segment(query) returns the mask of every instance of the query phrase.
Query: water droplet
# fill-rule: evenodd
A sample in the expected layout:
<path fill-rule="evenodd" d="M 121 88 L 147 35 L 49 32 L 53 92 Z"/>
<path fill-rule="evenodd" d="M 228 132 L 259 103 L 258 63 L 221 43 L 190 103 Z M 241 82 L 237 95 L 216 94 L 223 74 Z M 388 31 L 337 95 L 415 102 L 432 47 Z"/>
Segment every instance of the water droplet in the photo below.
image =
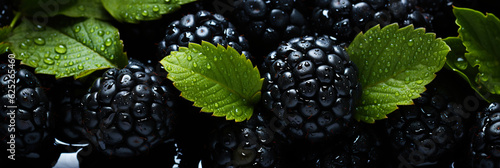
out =
<path fill-rule="evenodd" d="M 85 9 L 86 8 L 82 5 L 81 4 L 78 8 L 79 10 L 84 11 Z"/>
<path fill-rule="evenodd" d="M 37 38 L 34 40 L 35 44 L 41 45 L 44 45 L 45 44 L 45 40 L 42 38 Z"/>
<path fill-rule="evenodd" d="M 67 51 L 67 49 L 65 45 L 61 44 L 59 45 L 54 48 L 56 53 L 63 54 L 65 54 Z"/>
<path fill-rule="evenodd" d="M 99 36 L 103 36 L 104 35 L 104 31 L 100 30 L 99 29 L 98 34 Z"/>
<path fill-rule="evenodd" d="M 22 49 L 27 49 L 28 47 L 28 45 L 26 43 L 22 42 L 19 44 L 19 47 Z"/>
<path fill-rule="evenodd" d="M 421 80 L 417 80 L 416 82 L 417 84 L 421 84 L 425 81 Z"/>
<path fill-rule="evenodd" d="M 193 63 L 193 67 L 197 67 L 197 63 Z"/>
<path fill-rule="evenodd" d="M 44 58 L 43 62 L 50 65 L 52 65 L 56 62 L 51 58 Z"/>
<path fill-rule="evenodd" d="M 148 12 L 149 11 L 146 10 L 142 11 L 141 15 L 142 14 L 144 16 L 148 16 Z"/>
<path fill-rule="evenodd" d="M 75 64 L 73 63 L 75 62 L 71 61 L 69 62 L 69 66 L 71 66 Z"/>
<path fill-rule="evenodd" d="M 153 11 L 154 12 L 158 12 L 160 9 L 158 5 L 154 5 L 152 9 Z"/>
<path fill-rule="evenodd" d="M 193 60 L 192 59 L 192 58 L 189 54 L 187 57 L 188 62 L 189 61 Z"/>
<path fill-rule="evenodd" d="M 81 70 L 85 69 L 84 68 L 84 66 L 82 65 L 78 65 L 78 69 Z"/>
<path fill-rule="evenodd" d="M 206 68 L 209 69 L 211 69 L 211 65 L 209 64 L 207 64 Z"/>
<path fill-rule="evenodd" d="M 101 45 L 100 48 L 101 51 L 104 51 L 105 49 L 105 45 Z"/>
<path fill-rule="evenodd" d="M 407 46 L 413 46 L 414 42 L 413 43 L 413 39 L 409 39 L 407 44 L 409 45 Z"/>
<path fill-rule="evenodd" d="M 108 47 L 112 44 L 112 40 L 109 38 L 105 40 L 105 46 L 109 46 Z"/>
<path fill-rule="evenodd" d="M 108 58 L 111 60 L 113 60 L 115 57 L 115 55 L 112 55 Z"/>
<path fill-rule="evenodd" d="M 468 63 L 464 58 L 460 57 L 455 60 L 457 61 L 454 61 L 454 65 L 459 69 L 461 70 L 465 70 L 467 68 L 468 64 Z"/>

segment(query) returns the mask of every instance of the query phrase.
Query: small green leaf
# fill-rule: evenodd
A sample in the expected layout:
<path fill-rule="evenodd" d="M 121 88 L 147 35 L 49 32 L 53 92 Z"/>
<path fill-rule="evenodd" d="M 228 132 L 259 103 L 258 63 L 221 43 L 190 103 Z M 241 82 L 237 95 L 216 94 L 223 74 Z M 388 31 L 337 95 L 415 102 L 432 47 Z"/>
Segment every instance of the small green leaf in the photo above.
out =
<path fill-rule="evenodd" d="M 159 62 L 164 65 L 168 73 L 168 78 L 174 82 L 174 86 L 181 91 L 182 96 L 191 101 L 193 101 L 195 106 L 202 107 L 202 112 L 213 112 L 213 116 L 226 116 L 227 120 L 243 121 L 250 118 L 253 112 L 253 106 L 260 100 L 260 91 L 263 83 L 263 79 L 261 79 L 257 68 L 252 66 L 252 63 L 243 55 L 238 54 L 236 50 L 230 47 L 227 49 L 220 45 L 216 47 L 210 43 L 203 41 L 201 45 L 193 43 L 189 43 L 189 48 L 181 47 L 178 52 L 173 52 L 168 56 Z"/>
<path fill-rule="evenodd" d="M 352 42 L 347 50 L 352 60 L 359 69 L 359 77 L 362 88 L 361 100 L 357 104 L 356 109 L 355 118 L 365 122 L 372 123 L 378 120 L 386 118 L 386 115 L 397 109 L 397 105 L 409 105 L 413 103 L 412 99 L 419 97 L 421 92 L 425 91 L 425 85 L 431 82 L 435 77 L 435 73 L 441 69 L 445 63 L 445 57 L 450 49 L 440 38 L 436 39 L 435 34 L 431 33 L 426 33 L 423 28 L 416 29 L 411 25 L 400 29 L 397 24 L 392 24 L 380 29 L 379 25 L 370 29 L 364 34 L 360 33 Z"/>
<path fill-rule="evenodd" d="M 477 67 L 478 71 L 471 79 L 475 81 L 479 86 L 484 87 L 492 94 L 500 95 L 500 47 L 497 46 L 500 44 L 500 20 L 495 15 L 488 13 L 485 15 L 478 11 L 466 8 L 453 7 L 453 11 L 457 19 L 456 22 L 460 27 L 458 31 L 460 39 L 461 39 L 467 51 L 464 56 L 471 66 Z"/>
<path fill-rule="evenodd" d="M 113 17 L 117 20 L 123 22 L 133 23 L 137 23 L 140 21 L 155 20 L 161 18 L 162 15 L 173 12 L 176 10 L 180 9 L 181 5 L 192 2 L 197 0 L 143 0 L 139 1 L 135 0 L 103 0 L 102 2 L 104 6 Z"/>
<path fill-rule="evenodd" d="M 71 76 L 78 78 L 86 75 L 96 70 L 114 67 L 124 67 L 127 63 L 127 59 L 123 52 L 123 46 L 117 29 L 108 23 L 97 20 L 92 18 L 88 19 L 74 19 L 63 17 L 51 19 L 48 25 L 44 26 L 34 24 L 30 19 L 23 19 L 20 25 L 15 28 L 12 35 L 6 41 L 12 44 L 10 48 L 16 56 L 16 59 L 20 59 L 22 63 L 35 68 L 36 73 L 52 74 L 59 78 Z"/>
<path fill-rule="evenodd" d="M 478 68 L 471 66 L 465 57 L 466 49 L 459 37 L 449 37 L 444 40 L 451 49 L 447 56 L 446 64 L 447 68 L 448 68 L 456 72 L 469 83 L 472 88 L 485 100 L 489 102 L 496 102 L 500 101 L 500 95 L 495 94 L 491 94 L 487 89 L 479 84 L 474 80 L 479 80 L 476 77 L 479 72 Z"/>

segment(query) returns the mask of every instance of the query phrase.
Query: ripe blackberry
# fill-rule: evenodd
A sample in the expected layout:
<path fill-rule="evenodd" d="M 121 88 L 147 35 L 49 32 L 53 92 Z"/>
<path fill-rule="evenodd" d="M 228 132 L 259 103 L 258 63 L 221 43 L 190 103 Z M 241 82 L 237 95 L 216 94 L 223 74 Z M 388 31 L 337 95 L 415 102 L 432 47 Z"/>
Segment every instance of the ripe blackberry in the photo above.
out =
<path fill-rule="evenodd" d="M 328 146 L 324 151 L 319 158 L 316 159 L 315 163 L 316 163 L 315 167 L 318 168 L 345 167 L 354 168 L 371 168 L 382 167 L 380 159 L 381 157 L 381 145 L 380 140 L 375 135 L 372 129 L 365 124 L 360 123 L 350 128 L 352 130 L 341 142 Z"/>
<path fill-rule="evenodd" d="M 6 160 L 8 155 L 15 154 L 16 163 L 27 165 L 35 164 L 48 165 L 56 156 L 53 150 L 54 146 L 54 140 L 51 134 L 53 126 L 53 121 L 49 106 L 49 102 L 44 91 L 41 87 L 39 82 L 35 75 L 25 69 L 19 69 L 16 71 L 6 64 L 0 64 L 0 82 L 1 88 L 0 131 L 0 137 L 1 141 L 0 146 L 3 150 L 1 153 L 2 164 Z M 12 153 L 4 149 L 12 149 L 16 152 Z M 24 159 L 28 162 L 23 162 Z"/>
<path fill-rule="evenodd" d="M 13 11 L 12 4 L 11 0 L 4 0 L 0 1 L 0 28 L 10 25 L 10 23 L 12 20 L 14 16 Z"/>
<path fill-rule="evenodd" d="M 304 11 L 303 6 L 299 1 L 291 0 L 242 0 L 234 3 L 234 10 L 230 13 L 231 17 L 230 17 L 245 36 L 249 38 L 250 41 L 254 41 L 250 44 L 255 48 L 252 53 L 256 52 L 257 53 L 264 48 L 275 48 L 282 41 L 286 41 L 293 37 L 297 37 L 305 35 L 309 33 L 309 28 Z M 264 50 L 264 54 L 271 52 L 268 50 Z"/>
<path fill-rule="evenodd" d="M 219 44 L 225 46 L 225 47 L 230 46 L 237 50 L 239 53 L 243 53 L 249 60 L 251 57 L 250 53 L 248 52 L 249 46 L 248 42 L 245 37 L 239 35 L 232 23 L 228 22 L 221 14 L 213 14 L 205 10 L 201 10 L 193 14 L 188 14 L 184 16 L 179 20 L 172 21 L 167 28 L 165 37 L 158 45 L 158 53 L 161 58 L 170 54 L 171 51 L 177 51 L 180 46 L 187 47 L 189 43 L 201 43 L 202 40 L 207 41 L 215 45 Z"/>
<path fill-rule="evenodd" d="M 170 120 L 172 113 L 169 105 L 173 104 L 169 101 L 169 93 L 167 88 L 161 85 L 162 78 L 155 75 L 150 69 L 138 64 L 132 63 L 120 70 L 116 69 L 109 69 L 103 74 L 101 78 L 96 79 L 94 83 L 87 93 L 82 97 L 83 111 L 81 115 L 83 125 L 86 130 L 86 136 L 93 146 L 100 151 L 112 156 L 125 157 L 136 156 L 147 152 L 156 146 L 162 144 L 168 137 L 171 131 Z"/>
<path fill-rule="evenodd" d="M 217 127 L 211 133 L 208 147 L 209 149 L 209 155 L 205 161 L 209 163 L 208 167 L 262 167 L 260 168 L 280 167 L 281 158 L 279 158 L 279 149 L 275 139 L 274 132 L 263 116 L 260 113 L 255 115 L 249 120 L 237 123 L 230 121 L 220 120 Z"/>
<path fill-rule="evenodd" d="M 416 167 L 419 166 L 431 165 L 441 167 L 455 161 L 459 156 L 453 155 L 459 151 L 459 146 L 463 145 L 466 133 L 466 129 L 469 121 L 467 119 L 470 114 L 464 104 L 466 95 L 473 95 L 473 91 L 469 89 L 463 89 L 469 86 L 465 83 L 457 82 L 448 78 L 454 72 L 442 71 L 438 73 L 436 79 L 427 86 L 427 90 L 418 98 L 413 100 L 414 105 L 399 106 L 399 109 L 388 115 L 388 119 L 386 123 L 387 134 L 393 149 L 394 156 L 394 160 L 398 160 L 397 164 Z M 461 92 L 456 92 L 457 88 L 461 88 Z"/>
<path fill-rule="evenodd" d="M 416 2 L 411 0 L 315 0 L 316 5 L 311 18 L 313 30 L 320 33 L 332 35 L 347 43 L 353 40 L 358 33 L 362 31 L 364 32 L 375 25 L 380 24 L 382 27 L 392 23 L 398 23 L 400 27 L 403 27 L 412 24 L 416 27 L 425 27 L 428 31 L 432 31 L 431 22 L 432 16 L 419 10 L 416 6 Z"/>
<path fill-rule="evenodd" d="M 470 145 L 470 150 L 472 167 L 479 168 L 491 168 L 500 167 L 500 103 L 494 102 L 489 105 L 483 112 L 479 112 L 476 117 L 477 117 L 473 127 L 471 135 L 472 137 L 472 142 Z"/>
<path fill-rule="evenodd" d="M 357 99 L 360 86 L 357 77 L 357 69 L 353 62 L 351 62 L 347 53 L 343 48 L 335 44 L 335 38 L 324 35 L 322 36 L 306 36 L 299 38 L 294 38 L 280 45 L 277 50 L 271 52 L 267 57 L 263 66 L 262 74 L 265 80 L 262 90 L 262 99 L 264 102 L 264 106 L 274 114 L 283 130 L 278 132 L 290 135 L 291 138 L 306 139 L 313 142 L 322 141 L 329 137 L 333 137 L 343 132 L 351 120 L 352 116 L 353 105 Z"/>

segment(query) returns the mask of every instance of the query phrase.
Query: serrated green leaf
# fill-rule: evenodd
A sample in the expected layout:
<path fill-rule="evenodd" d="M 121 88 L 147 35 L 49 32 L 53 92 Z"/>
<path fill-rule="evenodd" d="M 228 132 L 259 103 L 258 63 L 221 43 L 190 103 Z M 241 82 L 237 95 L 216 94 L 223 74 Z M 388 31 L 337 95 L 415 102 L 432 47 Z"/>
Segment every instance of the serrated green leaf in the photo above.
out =
<path fill-rule="evenodd" d="M 196 1 L 197 0 L 144 0 L 140 1 L 132 0 L 103 0 L 102 2 L 104 6 L 113 17 L 120 22 L 137 23 L 140 21 L 155 20 L 160 18 L 164 14 L 170 13 L 180 9 L 181 5 Z"/>
<path fill-rule="evenodd" d="M 43 26 L 34 24 L 30 19 L 23 19 L 20 25 L 15 28 L 12 35 L 7 40 L 11 45 L 12 52 L 16 55 L 16 59 L 20 59 L 22 63 L 35 68 L 36 73 L 50 74 L 54 75 L 58 78 L 73 76 L 77 78 L 84 76 L 96 70 L 114 67 L 124 67 L 127 63 L 127 59 L 123 52 L 123 46 L 117 29 L 108 23 L 91 18 L 87 19 L 74 19 L 63 17 L 50 20 L 49 25 Z"/>
<path fill-rule="evenodd" d="M 462 42 L 462 40 L 458 37 L 449 37 L 444 40 L 451 49 L 447 56 L 446 65 L 448 68 L 456 72 L 469 83 L 472 88 L 485 100 L 489 102 L 497 101 L 496 102 L 500 101 L 500 95 L 491 94 L 486 88 L 487 87 L 482 87 L 479 83 L 475 82 L 476 77 L 479 72 L 478 68 L 471 66 L 465 57 L 466 49 Z"/>
<path fill-rule="evenodd" d="M 500 47 L 497 46 L 500 44 L 500 20 L 495 15 L 488 13 L 485 15 L 478 11 L 466 8 L 453 7 L 453 11 L 457 19 L 456 22 L 460 27 L 458 31 L 460 39 L 461 39 L 467 51 L 465 57 L 471 66 L 476 67 L 479 72 L 472 79 L 479 85 L 486 88 L 491 94 L 500 94 Z"/>
<path fill-rule="evenodd" d="M 412 99 L 419 97 L 421 92 L 425 91 L 425 85 L 431 82 L 435 77 L 435 73 L 441 69 L 445 63 L 445 57 L 450 49 L 440 38 L 436 39 L 435 34 L 431 33 L 426 33 L 423 28 L 416 29 L 411 25 L 400 29 L 397 24 L 392 24 L 380 29 L 379 25 L 370 29 L 364 34 L 360 33 L 349 46 L 348 52 L 352 60 L 359 69 L 359 77 L 362 89 L 361 101 L 357 103 L 355 117 L 359 122 L 359 120 L 370 123 L 386 118 L 386 115 L 397 109 L 397 105 L 409 105 L 413 103 Z"/>
<path fill-rule="evenodd" d="M 227 49 L 220 45 L 216 47 L 210 43 L 203 41 L 201 45 L 190 43 L 189 48 L 181 47 L 178 52 L 173 52 L 168 56 L 159 62 L 164 65 L 168 73 L 168 78 L 174 82 L 174 86 L 181 91 L 182 96 L 191 101 L 193 101 L 195 106 L 202 107 L 201 111 L 213 113 L 214 116 L 226 116 L 227 120 L 243 121 L 250 118 L 253 112 L 253 106 L 260 100 L 260 91 L 263 83 L 263 79 L 261 79 L 257 68 L 252 66 L 252 63 L 243 55 L 238 54 L 236 50 L 230 47 Z"/>
<path fill-rule="evenodd" d="M 74 1 L 71 6 L 69 6 L 63 10 L 62 10 L 58 13 L 61 14 L 72 17 L 91 17 L 103 20 L 108 20 L 113 18 L 111 16 L 104 7 L 101 1 L 102 0 L 71 0 Z"/>

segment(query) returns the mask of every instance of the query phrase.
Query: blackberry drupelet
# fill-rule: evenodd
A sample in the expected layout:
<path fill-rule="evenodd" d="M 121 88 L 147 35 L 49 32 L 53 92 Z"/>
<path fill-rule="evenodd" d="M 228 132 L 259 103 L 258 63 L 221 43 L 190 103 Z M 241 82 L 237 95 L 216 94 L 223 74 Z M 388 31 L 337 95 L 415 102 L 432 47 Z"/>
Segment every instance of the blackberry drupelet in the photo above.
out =
<path fill-rule="evenodd" d="M 264 50 L 263 55 L 271 51 L 264 48 L 274 49 L 282 41 L 290 40 L 290 38 L 302 36 L 310 33 L 307 17 L 304 14 L 305 10 L 303 5 L 299 1 L 291 0 L 243 0 L 241 1 L 236 1 L 234 4 L 235 9 L 230 13 L 231 17 L 230 17 L 241 31 L 251 42 L 253 48 L 251 53 L 260 53 L 259 50 Z"/>
<path fill-rule="evenodd" d="M 177 51 L 180 46 L 187 47 L 189 43 L 201 43 L 202 40 L 207 41 L 215 45 L 219 44 L 225 47 L 230 46 L 237 50 L 239 53 L 243 53 L 249 59 L 252 57 L 249 51 L 249 44 L 245 37 L 239 35 L 233 24 L 228 21 L 221 14 L 213 14 L 205 10 L 201 10 L 193 14 L 188 14 L 184 16 L 179 20 L 172 21 L 167 28 L 165 37 L 158 45 L 158 49 L 159 57 L 162 58 L 170 54 L 171 51 Z"/>
<path fill-rule="evenodd" d="M 82 124 L 86 130 L 86 135 L 88 139 L 95 148 L 107 155 L 122 157 L 129 157 L 143 154 L 151 150 L 156 146 L 160 145 L 169 138 L 171 131 L 171 127 L 170 123 L 172 112 L 170 107 L 173 103 L 169 101 L 169 92 L 167 88 L 161 84 L 162 78 L 155 75 L 151 69 L 135 63 L 131 63 L 122 69 L 109 69 L 103 74 L 101 78 L 96 79 L 94 83 L 87 93 L 82 97 L 83 111 L 81 115 L 82 120 Z"/>
<path fill-rule="evenodd" d="M 494 102 L 489 105 L 484 111 L 477 113 L 476 117 L 477 117 L 473 127 L 472 128 L 470 150 L 471 159 L 472 167 L 479 168 L 491 168 L 500 167 L 500 103 Z"/>
<path fill-rule="evenodd" d="M 51 134 L 53 127 L 53 121 L 49 101 L 36 76 L 31 72 L 25 69 L 19 69 L 14 72 L 7 64 L 0 64 L 0 80 L 1 90 L 0 131 L 0 137 L 1 141 L 0 146 L 4 149 L 1 153 L 2 164 L 10 153 L 5 150 L 14 147 L 15 153 L 16 164 L 23 165 L 29 165 L 48 166 L 58 156 L 54 150 L 54 139 Z M 6 143 L 15 140 L 14 144 Z M 15 136 L 13 140 L 11 136 Z"/>
<path fill-rule="evenodd" d="M 432 31 L 432 16 L 419 10 L 415 1 L 399 0 L 315 0 L 316 6 L 311 17 L 312 26 L 314 31 L 319 33 L 332 35 L 339 38 L 343 42 L 350 43 L 359 32 L 364 32 L 370 28 L 378 24 L 382 27 L 392 23 L 398 23 L 400 27 L 403 27 L 412 24 L 416 27 L 425 27 L 427 31 Z"/>
<path fill-rule="evenodd" d="M 237 123 L 233 121 L 219 120 L 216 127 L 211 132 L 208 146 L 209 150 L 208 156 L 205 161 L 209 163 L 208 167 L 255 167 L 268 168 L 281 167 L 280 162 L 286 162 L 279 155 L 279 143 L 276 143 L 274 132 L 271 128 L 268 122 L 261 113 L 256 113 L 252 118 L 246 121 Z"/>
<path fill-rule="evenodd" d="M 347 52 L 340 46 L 335 44 L 335 38 L 329 36 L 324 35 L 320 36 L 306 36 L 299 38 L 294 38 L 280 45 L 277 50 L 273 51 L 267 56 L 261 72 L 265 80 L 262 89 L 262 98 L 265 108 L 273 113 L 279 124 L 277 125 L 283 130 L 278 130 L 279 134 L 283 134 L 293 139 L 306 139 L 312 142 L 318 142 L 323 141 L 327 138 L 332 138 L 340 134 L 345 131 L 352 119 L 353 111 L 353 105 L 357 99 L 359 93 L 360 85 L 357 78 L 357 69 L 353 62 L 351 62 Z"/>

